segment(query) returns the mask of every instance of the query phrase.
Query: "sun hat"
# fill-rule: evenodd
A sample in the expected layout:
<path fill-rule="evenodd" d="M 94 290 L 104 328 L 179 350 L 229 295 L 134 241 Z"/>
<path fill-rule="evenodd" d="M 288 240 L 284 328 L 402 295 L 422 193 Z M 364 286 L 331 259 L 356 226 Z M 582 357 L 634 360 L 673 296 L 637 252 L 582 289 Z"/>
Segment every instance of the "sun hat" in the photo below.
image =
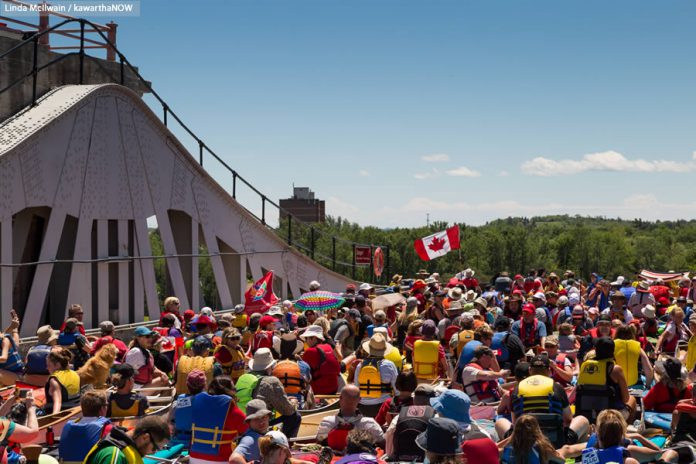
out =
<path fill-rule="evenodd" d="M 137 337 L 143 336 L 147 336 L 152 335 L 153 331 L 147 327 L 143 326 L 138 326 L 134 331 L 134 335 Z"/>
<path fill-rule="evenodd" d="M 418 435 L 416 439 L 417 446 L 426 451 L 441 455 L 459 455 L 463 453 L 461 449 L 462 441 L 462 436 L 458 423 L 450 419 L 439 417 L 434 417 L 429 420 L 426 431 Z"/>
<path fill-rule="evenodd" d="M 368 291 L 372 289 L 373 287 L 368 283 L 362 283 L 358 288 L 358 290 L 364 290 Z"/>
<path fill-rule="evenodd" d="M 415 281 L 412 286 L 412 290 L 416 290 L 426 288 L 427 285 L 426 284 L 424 280 L 420 279 L 419 279 Z"/>
<path fill-rule="evenodd" d="M 472 302 L 475 304 L 477 304 L 483 307 L 483 308 L 487 308 L 488 304 L 487 300 L 486 299 L 482 297 L 478 297 Z"/>
<path fill-rule="evenodd" d="M 470 268 L 468 268 L 464 270 L 464 275 L 468 277 L 474 277 L 475 273 L 475 271 Z"/>
<path fill-rule="evenodd" d="M 279 354 L 281 359 L 287 359 L 291 358 L 295 355 L 301 353 L 304 347 L 304 343 L 300 340 L 297 337 L 294 333 L 283 334 L 281 337 L 274 337 L 273 344 L 273 349 Z"/>
<path fill-rule="evenodd" d="M 580 303 L 580 295 L 575 293 L 573 293 L 568 296 L 568 303 L 569 305 L 574 306 Z"/>
<path fill-rule="evenodd" d="M 106 320 L 108 321 L 102 321 L 99 325 L 100 331 L 105 334 L 108 334 L 113 332 L 115 327 L 114 323 L 110 321 Z M 171 315 L 172 317 L 176 317 L 172 314 Z"/>
<path fill-rule="evenodd" d="M 310 325 L 300 336 L 301 339 L 304 340 L 309 337 L 314 337 L 320 340 L 325 340 L 323 333 L 323 329 L 319 326 L 315 325 Z"/>
<path fill-rule="evenodd" d="M 259 327 L 264 327 L 270 324 L 275 324 L 276 320 L 273 316 L 265 315 L 264 315 L 260 318 L 259 323 Z"/>
<path fill-rule="evenodd" d="M 650 319 L 654 319 L 656 316 L 656 310 L 654 306 L 648 304 L 641 309 L 641 313 L 645 318 Z"/>
<path fill-rule="evenodd" d="M 588 314 L 597 315 L 599 314 L 599 309 L 596 307 L 592 307 L 588 309 Z"/>
<path fill-rule="evenodd" d="M 558 336 L 554 335 L 549 335 L 545 340 L 545 344 L 550 345 L 559 346 L 559 340 Z"/>
<path fill-rule="evenodd" d="M 263 400 L 259 399 L 252 399 L 247 403 L 246 408 L 246 416 L 245 421 L 247 422 L 254 419 L 260 418 L 264 416 L 269 416 L 273 413 L 268 409 L 266 404 Z"/>
<path fill-rule="evenodd" d="M 461 311 L 463 310 L 463 306 L 461 300 L 453 300 L 452 302 L 451 300 L 449 305 L 445 310 L 448 312 L 456 312 Z"/>
<path fill-rule="evenodd" d="M 642 281 L 637 285 L 636 290 L 637 292 L 642 293 L 648 293 L 650 288 L 649 284 L 645 281 Z"/>
<path fill-rule="evenodd" d="M 277 316 L 284 316 L 284 314 L 282 310 L 279 306 L 273 306 L 268 310 L 269 311 L 265 314 L 272 317 Z"/>
<path fill-rule="evenodd" d="M 277 362 L 273 357 L 271 350 L 268 348 L 259 348 L 254 354 L 253 359 L 250 360 L 248 364 L 251 371 L 257 371 L 255 372 L 264 371 L 275 366 Z"/>
<path fill-rule="evenodd" d="M 59 331 L 55 330 L 49 325 L 45 325 L 40 327 L 37 331 L 37 344 L 42 345 L 46 345 L 53 341 L 58 340 L 59 336 Z"/>
<path fill-rule="evenodd" d="M 671 380 L 675 381 L 681 379 L 685 379 L 688 375 L 688 373 L 680 361 L 676 358 L 670 356 L 663 360 L 657 361 L 655 365 L 656 370 L 664 372 Z"/>
<path fill-rule="evenodd" d="M 612 292 L 611 297 L 613 299 L 621 299 L 625 300 L 626 298 L 625 294 L 619 290 Z"/>
<path fill-rule="evenodd" d="M 189 390 L 201 390 L 205 388 L 207 384 L 207 379 L 204 371 L 197 369 L 193 369 L 187 374 L 186 384 Z"/>
<path fill-rule="evenodd" d="M 214 319 L 211 317 L 207 315 L 204 314 L 199 316 L 198 317 L 195 321 L 195 325 L 205 325 L 213 327 L 216 323 Z"/>
<path fill-rule="evenodd" d="M 393 346 L 387 342 L 386 338 L 383 333 L 377 332 L 367 341 L 363 342 L 362 346 L 363 350 L 371 356 L 382 356 L 391 350 Z"/>
<path fill-rule="evenodd" d="M 463 296 L 463 290 L 459 287 L 454 286 L 456 287 L 452 288 L 448 291 L 448 295 L 451 301 L 456 301 L 460 300 Z"/>
<path fill-rule="evenodd" d="M 625 278 L 624 276 L 618 276 L 616 280 L 616 281 L 611 282 L 611 285 L 614 286 L 620 286 L 624 284 Z"/>
<path fill-rule="evenodd" d="M 455 421 L 462 426 L 467 426 L 471 424 L 471 418 L 469 412 L 471 403 L 471 399 L 465 392 L 458 390 L 448 389 L 439 396 L 430 399 L 430 404 L 441 416 Z"/>
<path fill-rule="evenodd" d="M 289 443 L 287 438 L 285 434 L 280 431 L 274 430 L 270 430 L 264 435 L 271 438 L 271 443 L 275 445 L 281 446 L 289 450 Z"/>
<path fill-rule="evenodd" d="M 314 280 L 309 283 L 309 290 L 311 291 L 315 291 L 320 289 L 321 285 L 318 281 Z"/>

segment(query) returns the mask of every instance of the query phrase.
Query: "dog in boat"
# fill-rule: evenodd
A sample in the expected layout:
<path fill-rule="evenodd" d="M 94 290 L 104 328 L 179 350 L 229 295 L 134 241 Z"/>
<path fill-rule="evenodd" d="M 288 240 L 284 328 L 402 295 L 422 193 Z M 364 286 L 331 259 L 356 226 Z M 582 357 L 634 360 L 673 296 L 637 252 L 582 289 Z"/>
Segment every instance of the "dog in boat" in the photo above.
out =
<path fill-rule="evenodd" d="M 80 378 L 81 387 L 91 385 L 99 389 L 107 387 L 107 380 L 110 374 L 110 370 L 118 354 L 118 348 L 114 345 L 110 343 L 105 345 L 97 351 L 95 355 L 89 359 L 85 365 L 80 368 L 77 372 Z"/>

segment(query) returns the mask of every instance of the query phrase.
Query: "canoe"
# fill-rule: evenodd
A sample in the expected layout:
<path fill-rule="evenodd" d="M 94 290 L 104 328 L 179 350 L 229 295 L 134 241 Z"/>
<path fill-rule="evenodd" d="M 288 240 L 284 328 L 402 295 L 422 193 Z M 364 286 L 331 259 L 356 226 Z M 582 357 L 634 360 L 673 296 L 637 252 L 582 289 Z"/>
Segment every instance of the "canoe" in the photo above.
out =
<path fill-rule="evenodd" d="M 324 418 L 336 415 L 336 409 L 332 410 L 326 410 L 322 412 L 318 412 L 302 416 L 302 421 L 296 438 L 292 440 L 295 443 L 310 443 L 316 441 L 316 436 L 319 425 Z"/>
<path fill-rule="evenodd" d="M 299 410 L 300 413 L 303 418 L 310 415 L 327 411 L 333 411 L 339 408 L 338 396 L 337 395 L 333 398 L 323 397 L 327 404 L 326 404 L 317 408 L 306 410 Z"/>
<path fill-rule="evenodd" d="M 157 395 L 147 397 L 150 406 L 143 416 L 113 417 L 111 419 L 112 423 L 128 429 L 134 428 L 138 421 L 147 416 L 161 416 L 169 413 L 176 398 L 176 394 L 175 387 L 166 387 L 166 391 L 167 395 L 161 395 L 161 391 L 165 390 L 165 388 L 158 387 L 154 389 L 141 389 L 136 391 L 143 393 L 149 391 L 158 390 Z"/>

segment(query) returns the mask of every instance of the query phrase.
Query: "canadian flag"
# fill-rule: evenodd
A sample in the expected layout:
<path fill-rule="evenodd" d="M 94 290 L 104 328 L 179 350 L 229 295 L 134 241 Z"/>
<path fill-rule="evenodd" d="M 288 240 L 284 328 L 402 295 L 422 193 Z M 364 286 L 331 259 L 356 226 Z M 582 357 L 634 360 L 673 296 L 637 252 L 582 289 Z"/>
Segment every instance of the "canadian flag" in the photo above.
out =
<path fill-rule="evenodd" d="M 429 236 L 414 241 L 414 247 L 419 257 L 423 260 L 428 261 L 443 256 L 452 250 L 460 248 L 460 231 L 459 226 L 455 225 L 443 231 L 438 232 Z"/>

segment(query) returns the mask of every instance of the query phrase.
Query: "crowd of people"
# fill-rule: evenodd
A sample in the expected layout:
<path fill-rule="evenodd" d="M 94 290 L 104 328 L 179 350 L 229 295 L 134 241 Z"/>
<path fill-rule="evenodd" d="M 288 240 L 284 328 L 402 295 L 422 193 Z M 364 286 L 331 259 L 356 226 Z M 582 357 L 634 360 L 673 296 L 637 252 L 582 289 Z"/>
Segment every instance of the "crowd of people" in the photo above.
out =
<path fill-rule="evenodd" d="M 218 313 L 209 308 L 182 311 L 177 297 L 166 297 L 157 327 L 139 326 L 121 340 L 112 321 L 101 321 L 98 335 L 87 335 L 82 324 L 83 308 L 73 303 L 59 331 L 45 325 L 37 330 L 37 342 L 22 356 L 18 334 L 20 319 L 13 310 L 0 353 L 0 384 L 18 387 L 0 408 L 0 451 L 3 462 L 21 462 L 21 444 L 40 441 L 39 418 L 78 408 L 81 418 L 66 422 L 58 439 L 57 455 L 62 462 L 93 464 L 141 464 L 143 457 L 160 452 L 185 453 L 193 464 L 261 462 L 265 463 L 427 461 L 431 463 L 546 463 L 577 459 L 584 463 L 695 462 L 696 432 L 696 317 L 692 317 L 696 280 L 685 276 L 673 281 L 616 278 L 613 282 L 595 273 L 585 282 L 568 270 L 561 276 L 538 269 L 512 278 L 505 272 L 481 283 L 470 268 L 448 279 L 423 271 L 410 280 L 395 274 L 390 285 L 378 289 L 367 283 L 340 288 L 342 307 L 300 311 L 292 301 L 285 301 L 262 312 L 249 314 L 243 305 Z M 666 421 L 662 435 L 669 436 L 669 445 L 643 435 L 648 411 Z M 310 435 L 297 436 L 303 426 L 303 411 L 322 411 Z M 321 452 L 293 449 L 292 442 L 317 445 Z M 126 429 L 122 418 L 141 418 Z M 314 281 L 307 288 L 319 291 L 321 283 Z M 44 400 L 39 408 L 34 403 L 41 392 Z"/>

